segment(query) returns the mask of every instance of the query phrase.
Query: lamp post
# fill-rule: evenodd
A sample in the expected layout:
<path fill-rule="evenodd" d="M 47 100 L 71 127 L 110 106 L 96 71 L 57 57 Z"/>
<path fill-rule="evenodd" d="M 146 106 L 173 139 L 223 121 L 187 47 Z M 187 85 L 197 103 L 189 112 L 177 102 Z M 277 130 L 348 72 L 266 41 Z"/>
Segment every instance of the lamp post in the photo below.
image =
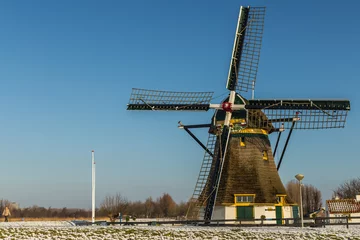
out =
<path fill-rule="evenodd" d="M 300 206 L 301 214 L 300 212 L 301 216 L 301 225 L 302 229 L 304 227 L 303 220 L 303 211 L 302 196 L 302 192 L 301 187 L 302 183 L 301 182 L 304 177 L 305 176 L 301 174 L 297 174 L 296 176 L 295 174 L 295 178 L 299 181 L 300 197 Z"/>

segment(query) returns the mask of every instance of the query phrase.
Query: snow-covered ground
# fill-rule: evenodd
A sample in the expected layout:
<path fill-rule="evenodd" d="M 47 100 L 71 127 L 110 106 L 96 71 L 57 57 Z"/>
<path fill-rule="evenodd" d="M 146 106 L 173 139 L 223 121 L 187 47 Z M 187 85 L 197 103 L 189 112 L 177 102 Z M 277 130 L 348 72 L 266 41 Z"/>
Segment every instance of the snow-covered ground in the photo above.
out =
<path fill-rule="evenodd" d="M 215 239 L 264 239 L 268 240 L 273 239 L 279 240 L 284 239 L 331 239 L 360 240 L 360 226 L 351 226 L 347 230 L 345 226 L 328 226 L 325 228 L 309 228 L 269 227 L 218 227 L 203 227 L 177 226 L 75 226 L 69 222 L 7 222 L 9 223 L 0 222 L 0 239 L 73 239 L 89 239 L 93 240 L 112 239 L 159 239 L 163 240 L 172 239 Z"/>

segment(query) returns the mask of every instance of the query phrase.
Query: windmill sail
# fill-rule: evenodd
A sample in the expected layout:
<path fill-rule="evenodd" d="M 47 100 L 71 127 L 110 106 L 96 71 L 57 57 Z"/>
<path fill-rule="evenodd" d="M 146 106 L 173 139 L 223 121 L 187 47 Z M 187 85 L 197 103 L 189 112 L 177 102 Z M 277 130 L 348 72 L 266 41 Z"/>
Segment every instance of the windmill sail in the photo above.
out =
<path fill-rule="evenodd" d="M 170 111 L 168 110 L 179 111 L 205 111 L 209 110 L 210 102 L 213 96 L 213 92 L 182 92 L 166 91 L 150 90 L 134 88 L 133 87 L 129 102 L 127 106 L 127 110 L 163 110 Z"/>
<path fill-rule="evenodd" d="M 206 193 L 207 197 L 206 198 L 206 206 L 204 209 L 204 220 L 210 220 L 212 219 L 215 206 L 222 174 L 223 168 L 225 161 L 226 157 L 226 153 L 228 149 L 228 144 L 230 139 L 231 133 L 231 129 L 226 125 L 222 128 L 222 132 L 219 137 L 219 141 L 215 144 L 219 148 L 215 150 L 216 155 L 214 155 L 212 164 L 211 168 L 211 172 L 208 177 L 207 188 L 204 189 L 203 193 Z M 208 190 L 208 193 L 205 191 Z"/>
<path fill-rule="evenodd" d="M 260 128 L 267 128 L 271 125 L 275 128 L 279 128 L 283 123 L 285 128 L 289 129 L 292 125 L 292 121 L 294 117 L 299 118 L 295 126 L 294 124 L 294 129 L 316 129 L 339 128 L 343 128 L 345 125 L 347 115 L 350 108 L 350 102 L 347 100 L 287 100 L 249 100 L 247 105 L 245 107 L 248 111 L 248 121 L 251 127 Z M 260 117 L 260 112 L 262 113 Z"/>
<path fill-rule="evenodd" d="M 199 216 L 201 207 L 207 199 L 208 195 L 202 194 L 207 184 L 209 184 L 208 178 L 210 173 L 213 161 L 214 155 L 216 155 L 215 151 L 217 136 L 213 134 L 209 133 L 208 139 L 207 146 L 211 154 L 207 151 L 205 151 L 201 167 L 195 187 L 193 194 L 190 200 L 190 205 L 187 214 L 187 218 L 195 219 L 202 218 L 205 216 Z"/>
<path fill-rule="evenodd" d="M 246 92 L 254 87 L 256 79 L 261 48 L 263 31 L 264 27 L 265 7 L 241 7 L 234 43 L 228 78 L 227 87 L 230 90 L 242 91 Z"/>
<path fill-rule="evenodd" d="M 236 88 L 238 92 L 239 91 L 247 92 L 250 89 L 254 89 L 255 85 L 259 61 L 262 42 L 262 38 L 264 26 L 265 11 L 265 7 L 249 7 L 249 14 L 247 26 L 241 60 L 238 75 L 238 83 Z"/>

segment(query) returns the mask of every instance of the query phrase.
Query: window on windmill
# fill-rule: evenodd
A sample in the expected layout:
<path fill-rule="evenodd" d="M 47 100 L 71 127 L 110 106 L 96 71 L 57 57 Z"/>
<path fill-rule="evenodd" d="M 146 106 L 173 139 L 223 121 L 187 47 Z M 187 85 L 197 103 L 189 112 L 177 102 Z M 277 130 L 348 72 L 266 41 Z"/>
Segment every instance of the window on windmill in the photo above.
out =
<path fill-rule="evenodd" d="M 236 203 L 249 203 L 254 202 L 254 196 L 252 195 L 242 195 L 240 196 L 236 196 Z"/>
<path fill-rule="evenodd" d="M 245 141 L 245 137 L 240 137 L 240 145 L 241 147 L 245 147 L 246 146 Z"/>
<path fill-rule="evenodd" d="M 268 160 L 268 154 L 266 150 L 264 150 L 263 153 L 263 160 Z"/>

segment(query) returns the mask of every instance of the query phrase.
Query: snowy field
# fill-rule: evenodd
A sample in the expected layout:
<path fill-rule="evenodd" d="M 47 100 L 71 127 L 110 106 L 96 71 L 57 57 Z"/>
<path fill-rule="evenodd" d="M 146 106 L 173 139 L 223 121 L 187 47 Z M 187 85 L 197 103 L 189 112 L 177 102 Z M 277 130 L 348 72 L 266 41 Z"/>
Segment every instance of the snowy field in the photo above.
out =
<path fill-rule="evenodd" d="M 140 239 L 159 239 L 164 240 L 169 239 L 215 239 L 264 239 L 268 240 L 272 239 L 277 240 L 284 239 L 331 239 L 360 240 L 360 226 L 351 226 L 347 230 L 345 226 L 329 226 L 325 228 L 306 228 L 302 229 L 298 228 L 278 227 L 255 227 L 251 228 L 237 227 L 222 227 L 216 228 L 212 227 L 166 226 L 75 226 L 69 222 L 0 222 L 0 239 L 58 239 L 96 239 L 100 240 L 105 239 Z"/>

